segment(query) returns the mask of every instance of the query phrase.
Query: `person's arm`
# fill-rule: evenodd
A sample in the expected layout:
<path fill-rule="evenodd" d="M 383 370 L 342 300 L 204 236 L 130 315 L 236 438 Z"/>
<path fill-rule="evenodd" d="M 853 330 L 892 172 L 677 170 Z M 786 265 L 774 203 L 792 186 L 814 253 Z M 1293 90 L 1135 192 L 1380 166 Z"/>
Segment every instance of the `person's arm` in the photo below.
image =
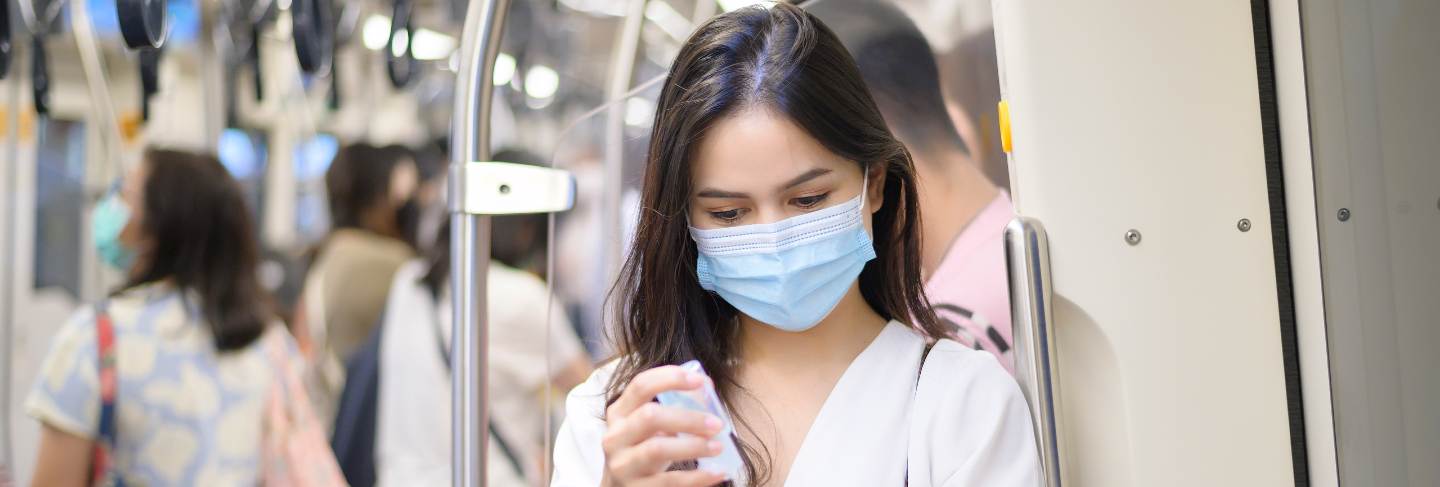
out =
<path fill-rule="evenodd" d="M 592 373 L 593 369 L 589 356 L 583 353 L 572 358 L 561 367 L 554 371 L 551 380 L 553 387 L 560 392 L 569 391 L 584 381 Z"/>
<path fill-rule="evenodd" d="M 35 469 L 31 482 L 31 487 L 85 487 L 88 481 L 90 472 L 90 457 L 93 447 L 92 440 L 63 431 L 43 422 Z"/>
<path fill-rule="evenodd" d="M 42 426 L 34 475 L 31 482 L 32 486 L 84 486 L 89 480 L 93 438 L 90 434 L 98 429 L 100 402 L 94 313 L 92 308 L 84 308 L 68 321 L 57 333 L 42 364 L 25 404 L 27 414 L 39 421 Z"/>

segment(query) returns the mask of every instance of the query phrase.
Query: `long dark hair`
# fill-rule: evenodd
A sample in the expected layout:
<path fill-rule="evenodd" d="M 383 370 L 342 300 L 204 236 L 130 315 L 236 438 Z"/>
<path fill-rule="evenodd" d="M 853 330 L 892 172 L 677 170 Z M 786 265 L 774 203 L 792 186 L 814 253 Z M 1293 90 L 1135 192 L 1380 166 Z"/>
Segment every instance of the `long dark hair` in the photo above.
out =
<path fill-rule="evenodd" d="M 258 251 L 242 189 L 215 157 L 165 150 L 148 150 L 144 157 L 145 171 L 141 228 L 147 243 L 125 288 L 167 280 L 182 291 L 193 291 L 198 298 L 203 318 L 212 331 L 216 348 L 222 352 L 244 348 L 263 334 L 269 314 L 269 303 L 258 282 L 257 269 Z"/>
<path fill-rule="evenodd" d="M 728 407 L 739 390 L 732 360 L 737 354 L 738 311 L 722 299 L 700 288 L 695 270 L 697 250 L 687 230 L 686 213 L 692 186 L 690 167 L 694 151 L 712 124 L 740 110 L 755 107 L 786 116 L 833 153 L 860 164 L 865 173 L 885 171 L 884 202 L 873 218 L 873 237 L 877 258 L 865 266 L 858 281 L 863 298 L 883 317 L 906 322 L 928 338 L 941 337 L 943 332 L 924 295 L 920 266 L 920 220 L 913 163 L 909 153 L 887 127 L 851 57 L 831 30 L 801 8 L 782 3 L 769 7 L 749 7 L 718 16 L 700 27 L 678 54 L 661 93 L 649 149 L 637 232 L 612 298 L 616 299 L 617 325 L 614 330 L 620 361 L 607 389 L 612 403 L 637 374 L 652 367 L 699 359 Z M 751 483 L 760 483 L 768 476 L 763 445 L 741 445 Z"/>

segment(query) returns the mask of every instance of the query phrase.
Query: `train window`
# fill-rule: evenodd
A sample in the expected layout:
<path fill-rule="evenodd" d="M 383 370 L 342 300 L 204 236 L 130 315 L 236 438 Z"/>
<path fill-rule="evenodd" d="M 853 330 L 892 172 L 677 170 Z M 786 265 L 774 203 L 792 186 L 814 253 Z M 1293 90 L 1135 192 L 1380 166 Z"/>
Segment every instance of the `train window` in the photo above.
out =
<path fill-rule="evenodd" d="M 250 207 L 252 215 L 258 222 L 262 211 L 263 194 L 265 190 L 264 175 L 267 165 L 268 150 L 265 138 L 262 133 L 233 128 L 223 130 L 216 148 L 218 158 L 240 185 Z"/>
<path fill-rule="evenodd" d="M 297 146 L 294 157 L 295 177 L 298 191 L 296 205 L 296 224 L 301 242 L 317 242 L 330 227 L 330 221 L 325 184 L 325 175 L 339 148 L 338 142 L 334 136 L 323 134 L 318 134 Z"/>
<path fill-rule="evenodd" d="M 37 157 L 34 250 L 34 288 L 59 287 L 79 298 L 82 294 L 83 285 L 82 252 L 89 252 L 86 219 L 86 203 L 91 200 L 86 194 L 85 128 L 83 123 L 50 119 L 41 123 Z"/>

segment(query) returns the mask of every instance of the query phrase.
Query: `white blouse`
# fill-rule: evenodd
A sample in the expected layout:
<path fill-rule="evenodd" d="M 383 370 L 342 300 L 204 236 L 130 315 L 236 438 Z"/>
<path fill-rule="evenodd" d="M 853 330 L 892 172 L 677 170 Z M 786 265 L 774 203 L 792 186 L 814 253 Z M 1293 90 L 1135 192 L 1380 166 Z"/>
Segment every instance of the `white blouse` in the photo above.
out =
<path fill-rule="evenodd" d="M 1040 486 L 1041 473 L 1029 413 L 1019 387 L 990 354 L 969 349 L 945 339 L 934 346 L 916 383 L 925 340 L 908 326 L 892 321 L 847 368 L 822 406 L 794 460 L 784 485 L 791 487 L 828 486 L 904 486 L 917 487 L 999 486 Z M 604 462 L 601 439 L 606 427 L 602 418 L 605 407 L 604 388 L 615 366 L 603 367 L 569 394 L 566 418 L 559 431 L 555 452 L 553 487 L 591 487 L 600 485 Z"/>

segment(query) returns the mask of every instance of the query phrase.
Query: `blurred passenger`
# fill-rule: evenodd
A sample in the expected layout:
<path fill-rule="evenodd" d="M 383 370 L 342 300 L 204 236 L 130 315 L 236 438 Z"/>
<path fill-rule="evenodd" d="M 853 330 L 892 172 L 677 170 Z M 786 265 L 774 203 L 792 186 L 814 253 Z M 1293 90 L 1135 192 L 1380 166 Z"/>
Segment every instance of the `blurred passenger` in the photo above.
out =
<path fill-rule="evenodd" d="M 241 189 L 221 164 L 211 157 L 154 149 L 127 174 L 119 191 L 111 193 L 93 210 L 94 241 L 103 261 L 125 273 L 126 285 L 109 298 L 76 314 L 57 334 L 25 409 L 43 425 L 33 486 L 111 485 L 103 479 L 148 486 L 257 485 L 274 465 L 264 435 L 280 434 L 279 425 L 267 422 L 277 405 L 289 404 L 312 424 L 316 421 L 303 396 L 274 396 L 282 385 L 298 385 L 299 356 L 291 337 L 270 313 L 257 280 L 256 240 Z M 334 470 L 334 460 L 322 443 L 323 464 Z"/>
<path fill-rule="evenodd" d="M 553 413 L 543 405 L 551 387 L 563 392 L 582 382 L 591 370 L 590 362 L 560 303 L 549 298 L 544 281 L 525 268 L 543 267 L 546 243 L 546 215 L 512 215 L 493 218 L 493 259 L 488 273 L 487 292 L 489 343 L 489 398 L 491 402 L 490 486 L 542 485 L 541 462 L 548 453 L 540 447 L 547 437 L 546 418 Z M 451 357 L 452 317 L 450 299 L 449 224 L 444 224 L 430 257 L 408 263 L 396 275 L 381 333 L 376 465 L 380 486 L 449 486 L 451 467 Z M 537 159 L 522 152 L 495 153 L 495 160 L 530 162 Z"/>
<path fill-rule="evenodd" d="M 1009 164 L 1003 148 L 999 130 L 998 102 L 1001 98 L 994 26 L 988 26 L 958 38 L 949 49 L 941 52 L 937 48 L 937 57 L 948 110 L 969 145 L 972 159 L 998 187 L 1009 187 Z"/>
<path fill-rule="evenodd" d="M 1028 410 L 1018 386 L 992 356 L 948 340 L 922 289 L 921 211 L 911 153 L 892 134 L 861 78 L 857 65 L 832 31 L 812 15 L 786 2 L 733 10 L 702 23 L 678 53 L 661 90 L 649 150 L 636 238 L 615 289 L 614 333 L 620 356 L 571 392 L 555 449 L 554 487 L 631 486 L 709 486 L 732 480 L 737 485 L 960 487 L 1039 485 L 1041 472 Z M 697 459 L 717 458 L 734 470 L 699 469 Z"/>
<path fill-rule="evenodd" d="M 922 260 L 927 295 L 938 316 L 960 343 L 995 354 L 1005 368 L 1013 373 L 1012 333 L 1003 238 L 1004 228 L 1014 215 L 1007 192 L 996 187 L 978 165 L 947 110 L 940 83 L 935 58 L 925 38 L 906 15 L 887 2 L 868 0 L 827 0 L 809 10 L 832 26 L 854 55 L 866 83 L 889 126 L 910 151 L 915 163 L 923 222 Z"/>
<path fill-rule="evenodd" d="M 344 360 L 360 347 L 379 322 L 391 281 L 397 269 L 415 255 L 410 240 L 418 212 L 413 198 L 418 182 L 418 172 L 413 156 L 402 148 L 356 144 L 341 148 L 325 175 L 333 229 L 321 243 L 307 275 L 295 326 L 302 344 L 314 366 L 310 379 L 317 410 L 327 425 L 333 420 L 335 402 L 344 384 Z"/>

